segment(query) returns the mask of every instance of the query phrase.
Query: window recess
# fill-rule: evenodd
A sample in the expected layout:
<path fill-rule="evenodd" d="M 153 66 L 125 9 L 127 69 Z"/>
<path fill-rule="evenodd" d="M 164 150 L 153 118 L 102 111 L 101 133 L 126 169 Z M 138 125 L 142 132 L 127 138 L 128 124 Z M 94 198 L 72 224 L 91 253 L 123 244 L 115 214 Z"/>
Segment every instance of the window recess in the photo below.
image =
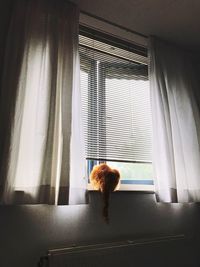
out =
<path fill-rule="evenodd" d="M 153 186 L 152 157 L 152 124 L 150 100 L 150 91 L 149 87 L 147 58 L 143 53 L 137 54 L 135 49 L 130 48 L 130 44 L 127 44 L 127 48 L 116 45 L 116 39 L 113 46 L 111 41 L 108 37 L 108 42 L 105 42 L 105 35 L 102 41 L 94 35 L 87 37 L 84 32 L 79 35 L 79 45 L 81 76 L 81 86 L 84 132 L 86 148 L 86 157 L 88 169 L 88 176 L 94 164 L 102 162 L 107 162 L 110 166 L 118 169 L 121 174 L 121 185 Z"/>

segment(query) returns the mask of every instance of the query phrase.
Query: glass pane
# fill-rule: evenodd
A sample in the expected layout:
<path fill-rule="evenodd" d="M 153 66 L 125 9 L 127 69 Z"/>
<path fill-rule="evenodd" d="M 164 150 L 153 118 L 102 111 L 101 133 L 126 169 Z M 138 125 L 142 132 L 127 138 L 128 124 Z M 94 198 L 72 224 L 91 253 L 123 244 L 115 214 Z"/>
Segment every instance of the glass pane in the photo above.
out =
<path fill-rule="evenodd" d="M 114 162 L 110 162 L 110 161 L 106 163 L 112 168 L 116 168 L 120 173 L 121 177 L 121 183 L 124 184 L 153 184 L 153 168 L 152 163 L 134 163 Z"/>
<path fill-rule="evenodd" d="M 138 184 L 149 185 L 153 185 L 153 167 L 151 163 L 133 163 L 115 162 L 107 161 L 107 164 L 112 168 L 116 169 L 120 172 L 121 184 Z M 87 162 L 88 170 L 88 178 L 91 172 L 94 165 L 98 165 L 101 162 L 92 160 L 88 160 Z"/>
<path fill-rule="evenodd" d="M 149 81 L 127 79 L 120 79 L 110 78 L 106 80 L 106 135 L 107 155 L 107 159 L 134 161 L 151 162 L 151 152 L 152 134 L 151 115 L 150 98 Z"/>

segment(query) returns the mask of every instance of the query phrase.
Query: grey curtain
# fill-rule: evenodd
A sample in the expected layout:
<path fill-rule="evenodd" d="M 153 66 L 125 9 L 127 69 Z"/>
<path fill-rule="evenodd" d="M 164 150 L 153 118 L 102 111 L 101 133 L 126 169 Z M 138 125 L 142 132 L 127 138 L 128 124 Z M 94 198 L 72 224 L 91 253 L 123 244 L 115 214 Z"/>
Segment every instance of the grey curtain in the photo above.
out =
<path fill-rule="evenodd" d="M 16 0 L 12 6 L 11 18 L 8 28 L 3 59 L 3 67 L 1 79 L 0 104 L 0 200 L 1 204 L 35 204 L 39 203 L 56 204 L 85 203 L 86 189 L 84 144 L 82 134 L 81 111 L 79 80 L 78 35 L 78 19 L 79 13 L 76 6 L 69 2 L 62 0 Z"/>
<path fill-rule="evenodd" d="M 199 90 L 200 86 L 196 69 L 197 65 L 192 54 L 183 49 L 164 42 L 152 37 L 150 41 L 150 78 L 153 124 L 153 163 L 155 171 L 155 183 L 156 193 L 159 201 L 168 202 L 193 202 L 200 201 L 200 124 L 199 99 Z"/>

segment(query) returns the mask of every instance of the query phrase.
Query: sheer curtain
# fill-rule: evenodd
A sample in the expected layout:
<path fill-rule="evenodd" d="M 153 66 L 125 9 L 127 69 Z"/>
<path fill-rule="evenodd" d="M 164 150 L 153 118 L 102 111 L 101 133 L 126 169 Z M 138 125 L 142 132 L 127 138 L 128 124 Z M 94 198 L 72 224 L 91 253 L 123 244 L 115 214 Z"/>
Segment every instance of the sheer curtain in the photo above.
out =
<path fill-rule="evenodd" d="M 155 184 L 158 200 L 166 202 L 192 202 L 200 201 L 200 115 L 198 105 L 198 96 L 197 92 L 199 91 L 198 76 L 195 75 L 196 71 L 196 66 L 190 54 L 178 47 L 162 42 L 157 39 L 152 37 L 150 41 L 150 79 L 153 121 L 153 157 L 155 172 Z"/>
<path fill-rule="evenodd" d="M 6 43 L 3 71 L 1 82 L 0 102 L 0 201 L 4 204 L 32 204 L 41 203 L 54 204 L 85 203 L 86 187 L 84 156 L 84 147 L 82 133 L 79 82 L 78 33 L 78 11 L 75 5 L 63 0 L 18 0 L 13 3 L 12 16 L 9 26 Z"/>

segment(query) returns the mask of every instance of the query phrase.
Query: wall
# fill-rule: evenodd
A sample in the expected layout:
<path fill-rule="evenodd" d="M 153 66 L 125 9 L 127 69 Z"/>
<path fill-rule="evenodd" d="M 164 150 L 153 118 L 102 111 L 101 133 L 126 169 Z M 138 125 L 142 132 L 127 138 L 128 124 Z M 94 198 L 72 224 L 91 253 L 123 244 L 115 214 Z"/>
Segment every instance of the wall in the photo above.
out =
<path fill-rule="evenodd" d="M 7 29 L 8 29 L 9 21 L 11 17 L 12 11 L 12 4 L 11 6 L 12 1 L 10 0 L 5 1 L 0 1 L 0 37 L 0 63 L 1 61 L 0 68 L 0 80 L 1 78 L 3 66 L 4 54 L 5 51 L 4 51 L 6 43 Z"/>
<path fill-rule="evenodd" d="M 184 266 L 194 267 L 199 266 L 197 255 L 197 246 L 199 231 L 199 226 L 200 218 L 199 214 L 200 208 L 198 204 L 166 204 L 156 203 L 153 194 L 130 192 L 116 192 L 112 194 L 110 208 L 110 224 L 106 225 L 103 220 L 101 214 L 101 195 L 97 192 L 90 192 L 90 204 L 86 205 L 66 206 L 57 207 L 44 205 L 26 206 L 0 206 L 0 266 L 3 267 L 35 267 L 40 257 L 44 255 L 48 249 L 62 247 L 74 244 L 80 244 L 97 243 L 130 239 L 163 235 L 178 234 L 184 233 L 188 237 L 192 238 L 192 242 L 185 259 L 189 265 Z M 157 260 L 160 261 L 160 267 L 163 267 L 163 256 L 156 255 Z M 179 267 L 180 257 L 170 266 Z"/>
<path fill-rule="evenodd" d="M 112 195 L 110 209 L 110 224 L 106 225 L 103 220 L 101 214 L 101 199 L 99 193 L 95 192 L 90 192 L 90 205 L 64 206 L 57 207 L 44 205 L 26 206 L 0 206 L 0 267 L 35 267 L 40 257 L 44 255 L 48 249 L 53 248 L 62 247 L 74 244 L 80 244 L 97 243 L 130 239 L 183 233 L 192 238 L 193 241 L 187 255 L 185 255 L 187 261 L 190 267 L 199 266 L 197 255 L 197 245 L 199 241 L 200 206 L 196 204 L 160 204 L 156 203 L 153 194 L 148 194 L 132 192 L 117 192 Z M 164 258 L 158 255 L 156 257 L 162 267 Z M 171 266 L 177 267 L 178 258 Z M 8 14 L 10 10 L 8 7 Z"/>

